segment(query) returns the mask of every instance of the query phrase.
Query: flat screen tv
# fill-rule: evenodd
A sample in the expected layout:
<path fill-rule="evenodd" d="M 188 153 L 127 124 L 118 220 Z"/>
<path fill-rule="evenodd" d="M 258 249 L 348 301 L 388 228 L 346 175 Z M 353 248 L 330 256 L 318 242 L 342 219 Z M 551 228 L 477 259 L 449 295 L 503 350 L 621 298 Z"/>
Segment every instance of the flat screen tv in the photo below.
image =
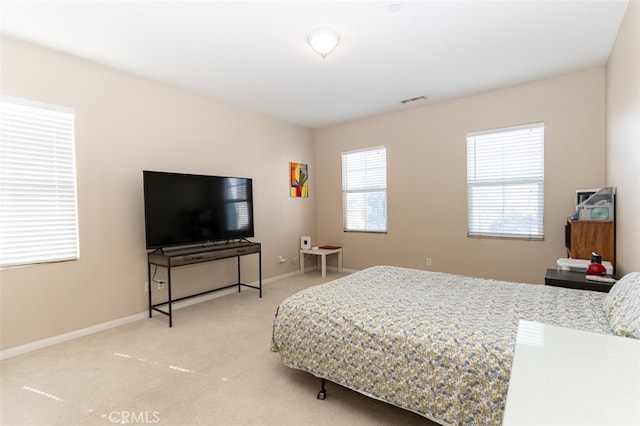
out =
<path fill-rule="evenodd" d="M 252 179 L 248 178 L 213 176 L 152 171 L 143 171 L 143 178 L 146 248 L 151 249 L 249 238 L 254 237 Z"/>

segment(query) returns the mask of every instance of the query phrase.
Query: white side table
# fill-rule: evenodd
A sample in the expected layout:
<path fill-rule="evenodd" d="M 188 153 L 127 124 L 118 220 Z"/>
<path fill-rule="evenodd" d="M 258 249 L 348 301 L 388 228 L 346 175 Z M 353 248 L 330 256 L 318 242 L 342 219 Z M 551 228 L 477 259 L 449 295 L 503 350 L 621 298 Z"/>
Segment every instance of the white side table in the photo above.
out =
<path fill-rule="evenodd" d="M 520 319 L 506 403 L 503 426 L 518 425 L 640 425 L 640 340 L 631 338 L 566 328 Z"/>
<path fill-rule="evenodd" d="M 304 262 L 304 255 L 307 254 L 312 255 L 321 256 L 321 267 L 322 277 L 326 276 L 326 255 L 338 254 L 338 262 L 337 269 L 340 273 L 342 269 L 342 248 L 330 249 L 325 249 L 319 248 L 317 249 L 301 249 L 299 257 L 300 261 L 300 270 L 303 275 L 305 271 Z"/>

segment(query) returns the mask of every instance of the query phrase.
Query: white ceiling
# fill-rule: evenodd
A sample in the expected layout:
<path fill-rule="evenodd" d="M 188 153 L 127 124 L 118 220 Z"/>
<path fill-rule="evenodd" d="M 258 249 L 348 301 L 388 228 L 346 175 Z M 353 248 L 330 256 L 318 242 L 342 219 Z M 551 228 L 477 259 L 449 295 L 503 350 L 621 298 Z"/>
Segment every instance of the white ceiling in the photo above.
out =
<path fill-rule="evenodd" d="M 65 1 L 1 0 L 0 29 L 3 33 L 83 57 L 141 76 L 199 93 L 293 123 L 315 128 L 372 115 L 394 111 L 605 65 L 629 0 L 575 1 L 554 0 L 448 1 L 183 1 L 173 0 Z M 318 28 L 332 28 L 341 35 L 341 43 L 325 60 L 307 46 L 307 34 Z M 401 100 L 425 95 L 429 99 L 402 106 Z M 392 12 L 394 3 L 399 10 Z"/>

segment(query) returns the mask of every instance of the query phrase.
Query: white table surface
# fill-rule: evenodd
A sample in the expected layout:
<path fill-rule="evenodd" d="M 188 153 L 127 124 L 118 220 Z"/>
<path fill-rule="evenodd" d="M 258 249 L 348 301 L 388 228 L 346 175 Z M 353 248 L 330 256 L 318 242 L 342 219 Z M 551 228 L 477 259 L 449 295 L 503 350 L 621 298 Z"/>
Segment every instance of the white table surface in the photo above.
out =
<path fill-rule="evenodd" d="M 584 331 L 520 320 L 517 340 L 512 367 L 503 425 L 640 425 L 640 340 Z"/>
<path fill-rule="evenodd" d="M 313 255 L 321 257 L 321 271 L 322 277 L 326 277 L 326 256 L 334 254 L 338 254 L 338 260 L 337 269 L 340 273 L 342 269 L 342 248 L 341 248 L 329 249 L 318 248 L 314 249 L 301 249 L 299 258 L 300 268 L 301 273 L 304 274 L 305 272 L 305 262 L 304 255 L 306 254 Z"/>

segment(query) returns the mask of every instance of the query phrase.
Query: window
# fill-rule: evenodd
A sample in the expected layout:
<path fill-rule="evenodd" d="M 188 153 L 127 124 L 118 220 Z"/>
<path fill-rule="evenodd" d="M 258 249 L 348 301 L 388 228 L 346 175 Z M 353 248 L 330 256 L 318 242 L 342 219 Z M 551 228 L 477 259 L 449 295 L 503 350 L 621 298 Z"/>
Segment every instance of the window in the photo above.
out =
<path fill-rule="evenodd" d="M 0 266 L 7 266 L 77 259 L 79 255 L 77 217 L 74 142 L 74 111 L 67 108 L 42 104 L 3 96 L 0 100 Z"/>
<path fill-rule="evenodd" d="M 467 180 L 468 202 L 468 235 L 474 237 L 489 237 L 535 239 L 544 239 L 543 215 L 544 153 L 544 122 L 527 125 L 467 134 Z"/>
<path fill-rule="evenodd" d="M 386 179 L 386 147 L 377 147 L 361 150 L 342 152 L 342 178 L 344 231 L 367 232 L 374 232 L 383 233 L 387 231 Z"/>

